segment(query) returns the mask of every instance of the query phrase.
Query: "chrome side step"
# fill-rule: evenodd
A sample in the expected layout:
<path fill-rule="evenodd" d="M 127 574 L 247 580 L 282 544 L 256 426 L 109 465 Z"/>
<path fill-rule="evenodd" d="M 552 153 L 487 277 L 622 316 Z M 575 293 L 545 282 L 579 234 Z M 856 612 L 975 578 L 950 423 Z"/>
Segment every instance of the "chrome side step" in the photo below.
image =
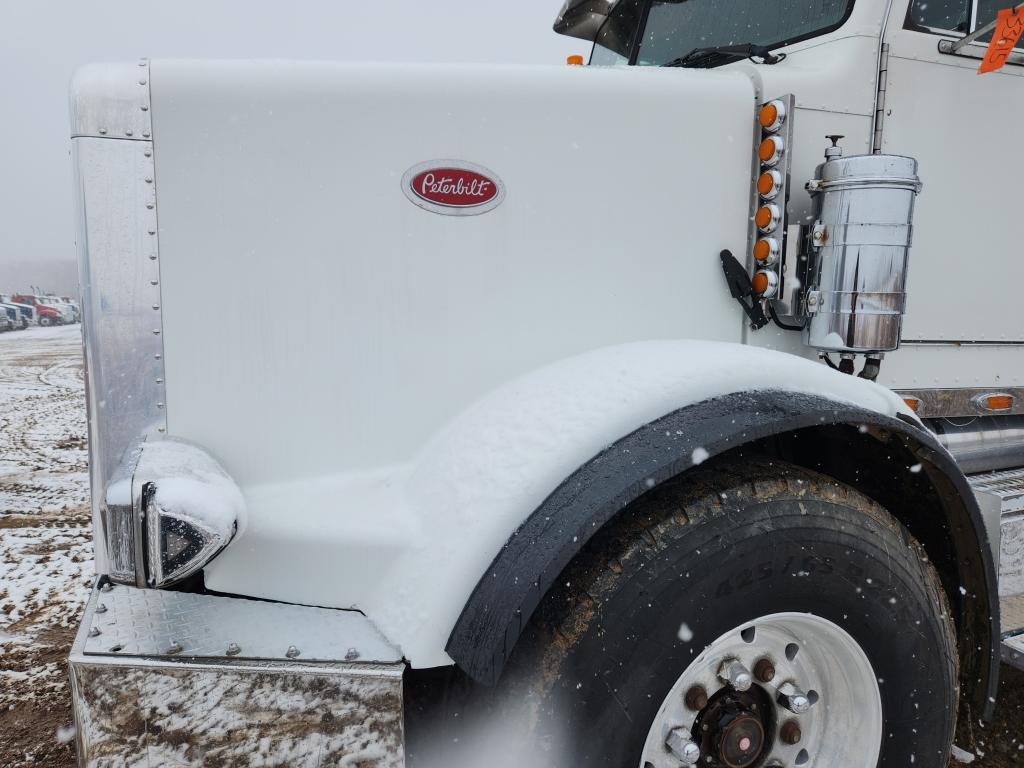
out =
<path fill-rule="evenodd" d="M 998 505 L 998 528 L 990 524 L 990 537 L 994 539 L 993 544 L 998 540 L 999 568 L 999 595 L 1005 597 L 1024 594 L 1024 468 L 970 476 L 969 479 L 984 513 L 995 501 Z"/>
<path fill-rule="evenodd" d="M 984 512 L 987 505 L 994 512 L 994 505 L 998 505 L 999 586 L 1003 643 L 1002 648 L 1003 661 L 1024 670 L 1024 469 L 1013 469 L 971 476 L 970 481 Z M 994 532 L 995 525 L 990 525 L 990 537 Z"/>
<path fill-rule="evenodd" d="M 362 613 L 104 584 L 92 591 L 69 661 L 80 768 L 104 768 L 117 765 L 182 766 L 271 764 L 310 768 L 352 764 L 374 768 L 402 768 L 404 761 L 403 657 Z"/>

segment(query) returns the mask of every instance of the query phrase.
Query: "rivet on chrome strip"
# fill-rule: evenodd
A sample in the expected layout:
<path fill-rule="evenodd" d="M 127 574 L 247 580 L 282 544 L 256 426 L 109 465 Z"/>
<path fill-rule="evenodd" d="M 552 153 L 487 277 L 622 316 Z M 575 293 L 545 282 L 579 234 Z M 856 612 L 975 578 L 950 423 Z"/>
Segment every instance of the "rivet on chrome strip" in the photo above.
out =
<path fill-rule="evenodd" d="M 242 651 L 239 645 L 235 643 L 230 643 L 226 650 L 226 654 L 230 656 L 238 655 Z"/>
<path fill-rule="evenodd" d="M 95 637 L 101 635 L 101 630 L 97 627 L 93 626 L 89 631 L 88 635 L 91 637 Z"/>
<path fill-rule="evenodd" d="M 289 646 L 286 652 L 286 658 L 295 658 L 300 655 L 300 651 L 296 646 L 292 645 L 293 646 Z"/>
<path fill-rule="evenodd" d="M 174 655 L 180 653 L 183 649 L 180 643 L 173 639 L 166 651 L 166 655 Z"/>
<path fill-rule="evenodd" d="M 354 661 L 360 657 L 360 653 L 357 649 L 353 648 L 349 648 L 345 656 L 345 661 Z"/>

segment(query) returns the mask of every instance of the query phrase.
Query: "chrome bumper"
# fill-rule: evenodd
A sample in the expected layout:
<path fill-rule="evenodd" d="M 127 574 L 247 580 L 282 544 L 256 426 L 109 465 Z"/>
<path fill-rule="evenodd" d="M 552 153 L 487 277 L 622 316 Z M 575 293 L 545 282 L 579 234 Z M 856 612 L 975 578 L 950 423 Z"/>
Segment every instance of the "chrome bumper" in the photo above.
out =
<path fill-rule="evenodd" d="M 401 653 L 387 643 L 373 624 L 359 612 L 302 607 L 232 598 L 142 589 L 109 584 L 93 589 L 69 659 L 79 765 L 91 768 L 267 764 L 315 767 L 344 764 L 398 768 L 404 765 L 404 739 Z"/>

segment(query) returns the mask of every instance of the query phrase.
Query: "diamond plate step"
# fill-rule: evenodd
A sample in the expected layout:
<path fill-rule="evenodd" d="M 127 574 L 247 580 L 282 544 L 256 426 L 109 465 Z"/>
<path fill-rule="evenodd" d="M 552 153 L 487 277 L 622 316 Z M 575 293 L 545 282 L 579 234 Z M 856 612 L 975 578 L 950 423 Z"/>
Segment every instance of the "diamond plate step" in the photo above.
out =
<path fill-rule="evenodd" d="M 1002 500 L 1003 516 L 1024 511 L 1024 468 L 974 475 L 968 479 L 976 491 L 987 492 L 997 496 Z"/>
<path fill-rule="evenodd" d="M 371 621 L 359 612 L 292 605 L 208 595 L 193 594 L 107 584 L 93 592 L 83 622 L 86 633 L 83 650 L 85 655 L 97 655 L 224 659 L 271 659 L 325 662 L 393 663 L 401 661 L 401 653 L 387 641 Z"/>
<path fill-rule="evenodd" d="M 995 537 L 998 523 L 999 559 L 999 593 L 1002 598 L 1024 594 L 1024 469 L 1014 469 L 970 476 L 969 480 L 981 506 L 990 537 Z"/>
<path fill-rule="evenodd" d="M 120 585 L 93 589 L 69 661 L 78 758 L 81 768 L 127 766 L 286 765 L 293 768 L 357 765 L 369 768 L 402 768 L 404 761 L 403 663 L 400 652 L 388 643 L 368 618 L 355 611 L 323 609 L 234 598 L 139 589 Z"/>
<path fill-rule="evenodd" d="M 1004 639 L 1002 645 L 1002 658 L 1003 662 L 1024 671 L 1024 632 Z"/>

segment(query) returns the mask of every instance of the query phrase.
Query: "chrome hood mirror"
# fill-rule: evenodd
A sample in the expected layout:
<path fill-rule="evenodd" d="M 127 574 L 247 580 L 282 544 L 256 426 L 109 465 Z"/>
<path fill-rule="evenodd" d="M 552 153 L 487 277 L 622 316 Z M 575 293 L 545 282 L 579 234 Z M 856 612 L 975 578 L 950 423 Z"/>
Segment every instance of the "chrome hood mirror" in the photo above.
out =
<path fill-rule="evenodd" d="M 128 451 L 106 489 L 103 511 L 104 533 L 110 558 L 110 578 L 117 582 L 157 588 L 168 586 L 191 575 L 208 563 L 226 546 L 241 528 L 245 514 L 245 504 L 240 489 L 214 458 L 199 447 L 175 438 L 139 442 Z"/>

